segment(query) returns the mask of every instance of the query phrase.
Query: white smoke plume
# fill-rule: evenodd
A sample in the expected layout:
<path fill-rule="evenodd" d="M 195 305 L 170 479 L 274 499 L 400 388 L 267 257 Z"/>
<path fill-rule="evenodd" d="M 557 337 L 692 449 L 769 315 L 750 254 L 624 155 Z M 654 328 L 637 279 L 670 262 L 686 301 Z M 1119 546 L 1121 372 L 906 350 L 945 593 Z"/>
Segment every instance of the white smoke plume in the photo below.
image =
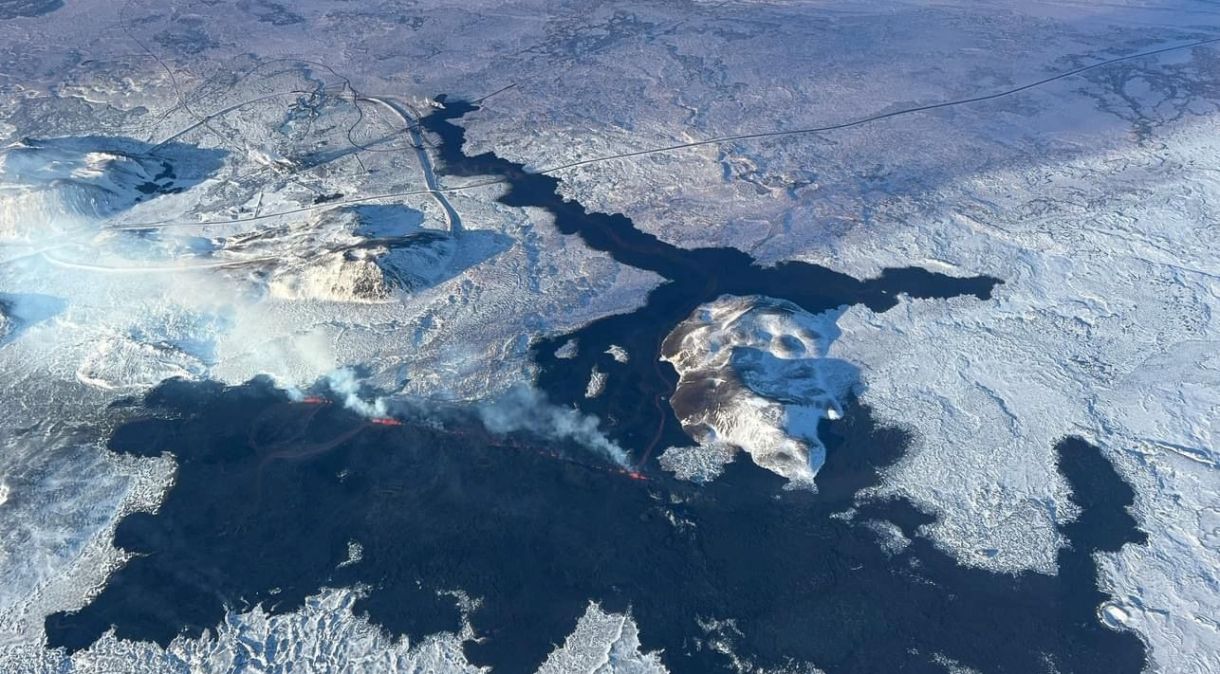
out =
<path fill-rule="evenodd" d="M 599 417 L 582 413 L 576 409 L 557 406 L 549 402 L 544 393 L 528 385 L 518 385 L 495 399 L 475 403 L 469 407 L 430 401 L 399 399 L 393 401 L 398 412 L 417 417 L 438 417 L 460 422 L 468 419 L 471 411 L 490 433 L 501 435 L 517 432 L 526 432 L 550 440 L 574 442 L 629 470 L 632 464 L 626 451 L 601 431 Z M 332 398 L 357 414 L 372 418 L 388 417 L 391 413 L 391 398 L 373 395 L 358 373 L 352 368 L 339 368 L 327 375 L 323 381 Z M 306 395 L 300 390 L 289 386 L 284 389 L 291 400 L 301 401 Z"/>
<path fill-rule="evenodd" d="M 386 398 L 378 396 L 371 399 L 366 399 L 361 396 L 362 390 L 361 379 L 352 368 L 341 368 L 326 376 L 326 383 L 330 390 L 345 407 L 363 416 L 375 418 L 388 416 L 389 412 Z"/>
<path fill-rule="evenodd" d="M 599 427 L 599 420 L 596 416 L 584 414 L 575 409 L 559 407 L 549 403 L 543 393 L 529 386 L 516 386 L 497 399 L 479 405 L 476 409 L 479 418 L 489 431 L 499 434 L 523 431 L 554 439 L 573 441 L 594 451 L 622 467 L 629 468 L 630 462 L 626 452 L 616 443 L 604 435 Z"/>

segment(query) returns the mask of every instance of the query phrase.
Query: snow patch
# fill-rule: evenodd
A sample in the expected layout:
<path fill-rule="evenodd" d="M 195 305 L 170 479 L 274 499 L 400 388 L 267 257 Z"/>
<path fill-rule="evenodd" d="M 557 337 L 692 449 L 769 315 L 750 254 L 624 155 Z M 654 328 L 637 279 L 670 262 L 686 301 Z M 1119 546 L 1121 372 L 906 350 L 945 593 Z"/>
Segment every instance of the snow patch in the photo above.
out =
<path fill-rule="evenodd" d="M 608 375 L 595 366 L 591 370 L 589 381 L 586 386 L 585 397 L 590 399 L 599 397 L 605 389 Z"/>
<path fill-rule="evenodd" d="M 20 661 L 31 674 L 51 673 L 90 674 L 116 671 L 172 673 L 249 671 L 254 672 L 293 672 L 305 674 L 333 672 L 369 673 L 430 671 L 474 674 L 487 671 L 466 662 L 461 642 L 474 636 L 467 625 L 457 633 L 440 633 L 415 641 L 395 638 L 352 611 L 355 604 L 364 594 L 364 589 L 327 589 L 306 599 L 304 606 L 291 613 L 270 614 L 260 606 L 244 612 L 230 610 L 217 629 L 195 639 L 178 637 L 163 649 L 152 643 L 117 639 L 112 629 L 90 647 L 64 659 L 62 652 L 42 651 L 39 645 L 17 651 Z"/>
<path fill-rule="evenodd" d="M 574 339 L 569 339 L 554 352 L 554 357 L 561 359 L 570 359 L 575 358 L 578 354 L 578 342 Z"/>
<path fill-rule="evenodd" d="M 712 481 L 723 473 L 726 466 L 733 461 L 738 450 L 736 446 L 722 442 L 710 442 L 694 446 L 668 448 L 659 456 L 658 460 L 662 468 L 673 473 L 676 478 L 700 483 Z"/>
<path fill-rule="evenodd" d="M 663 666 L 658 652 L 641 653 L 638 627 L 631 615 L 609 613 L 592 601 L 565 642 L 551 653 L 538 670 L 538 674 L 570 674 L 574 673 L 595 674 L 658 674 L 669 671 Z"/>

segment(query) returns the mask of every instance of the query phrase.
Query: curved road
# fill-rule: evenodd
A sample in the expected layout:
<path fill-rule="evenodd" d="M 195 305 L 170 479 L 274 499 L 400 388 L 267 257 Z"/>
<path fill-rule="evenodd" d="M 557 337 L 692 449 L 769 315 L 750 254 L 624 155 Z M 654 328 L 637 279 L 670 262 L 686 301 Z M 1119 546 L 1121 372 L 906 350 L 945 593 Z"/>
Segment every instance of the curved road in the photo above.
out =
<path fill-rule="evenodd" d="M 386 107 L 401 119 L 411 138 L 429 193 L 445 214 L 449 231 L 454 236 L 460 235 L 462 231 L 461 218 L 445 195 L 446 190 L 442 189 L 435 174 L 430 156 L 428 154 L 418 122 L 419 114 L 407 105 L 386 97 L 362 96 L 358 99 Z"/>

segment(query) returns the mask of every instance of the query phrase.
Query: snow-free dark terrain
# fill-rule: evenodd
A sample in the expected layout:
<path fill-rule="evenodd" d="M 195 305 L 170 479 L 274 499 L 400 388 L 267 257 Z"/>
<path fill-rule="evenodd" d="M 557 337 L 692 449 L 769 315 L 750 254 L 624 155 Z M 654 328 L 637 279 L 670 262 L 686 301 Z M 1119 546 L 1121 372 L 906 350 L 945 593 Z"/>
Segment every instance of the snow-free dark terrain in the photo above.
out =
<path fill-rule="evenodd" d="M 651 472 L 649 481 L 630 480 L 608 466 L 562 461 L 538 451 L 528 436 L 501 443 L 457 422 L 442 429 L 417 420 L 400 427 L 382 427 L 342 408 L 293 403 L 263 380 L 240 387 L 168 382 L 144 401 L 159 417 L 122 426 L 110 441 L 114 450 L 148 457 L 173 446 L 180 463 L 178 480 L 159 513 L 133 515 L 120 524 L 115 543 L 137 556 L 111 578 L 104 591 L 80 613 L 53 615 L 46 624 L 51 645 L 83 649 L 113 624 L 120 638 L 168 642 L 181 632 L 196 636 L 223 620 L 225 606 L 247 607 L 262 601 L 273 612 L 293 611 L 322 587 L 366 583 L 373 591 L 355 606 L 392 633 L 416 637 L 460 628 L 459 608 L 447 591 L 459 588 L 484 600 L 470 618 L 482 641 L 466 644 L 469 657 L 500 672 L 531 672 L 573 627 L 591 599 L 636 616 L 645 648 L 664 648 L 663 661 L 674 672 L 732 671 L 728 659 L 706 646 L 708 621 L 733 621 L 719 637 L 735 641 L 736 653 L 766 667 L 811 660 L 828 672 L 943 671 L 938 654 L 984 672 L 1141 672 L 1144 647 L 1135 635 L 1113 631 L 1098 624 L 1095 553 L 1143 540 L 1125 509 L 1133 494 L 1093 446 L 1073 438 L 1058 445 L 1059 463 L 1083 514 L 1061 530 L 1071 545 L 1061 553 L 1059 576 L 998 574 L 962 567 L 917 534 L 931 518 L 903 500 L 868 503 L 850 520 L 834 516 L 850 509 L 861 490 L 876 485 L 878 471 L 902 456 L 905 435 L 874 425 L 866 407 L 851 406 L 844 421 L 827 425 L 828 460 L 818 479 L 819 493 L 783 490 L 783 480 L 741 459 L 713 484 L 698 486 Z M 895 552 L 866 521 L 894 521 L 912 542 Z M 364 549 L 362 560 L 344 567 L 350 540 Z"/>

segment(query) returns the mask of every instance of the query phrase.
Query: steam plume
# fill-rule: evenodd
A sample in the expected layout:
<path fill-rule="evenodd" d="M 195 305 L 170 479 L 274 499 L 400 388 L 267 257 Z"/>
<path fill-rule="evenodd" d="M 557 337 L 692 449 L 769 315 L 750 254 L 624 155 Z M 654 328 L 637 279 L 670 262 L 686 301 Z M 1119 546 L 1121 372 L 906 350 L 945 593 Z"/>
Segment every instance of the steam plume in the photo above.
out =
<path fill-rule="evenodd" d="M 560 407 L 550 404 L 543 393 L 529 386 L 517 386 L 495 400 L 479 405 L 476 410 L 479 418 L 489 431 L 499 434 L 524 431 L 559 440 L 570 440 L 601 454 L 611 461 L 625 468 L 630 465 L 626 452 L 601 432 L 598 418 L 573 409 Z"/>
<path fill-rule="evenodd" d="M 361 380 L 352 368 L 341 368 L 326 376 L 326 382 L 330 390 L 345 407 L 365 417 L 386 417 L 389 413 L 386 398 L 380 396 L 367 400 L 361 396 Z"/>

